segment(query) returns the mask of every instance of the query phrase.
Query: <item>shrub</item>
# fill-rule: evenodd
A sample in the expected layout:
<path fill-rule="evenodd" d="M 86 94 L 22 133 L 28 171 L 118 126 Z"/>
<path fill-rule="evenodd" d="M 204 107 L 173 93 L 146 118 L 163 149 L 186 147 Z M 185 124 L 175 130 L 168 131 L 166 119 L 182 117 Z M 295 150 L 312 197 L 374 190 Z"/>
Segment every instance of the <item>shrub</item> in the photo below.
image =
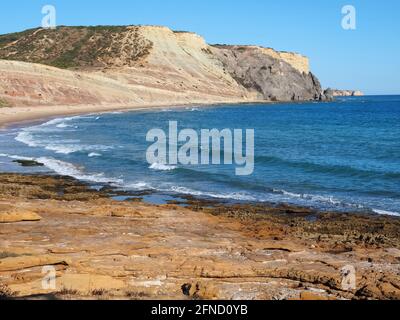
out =
<path fill-rule="evenodd" d="M 0 108 L 5 107 L 10 107 L 11 105 L 6 101 L 0 98 Z"/>

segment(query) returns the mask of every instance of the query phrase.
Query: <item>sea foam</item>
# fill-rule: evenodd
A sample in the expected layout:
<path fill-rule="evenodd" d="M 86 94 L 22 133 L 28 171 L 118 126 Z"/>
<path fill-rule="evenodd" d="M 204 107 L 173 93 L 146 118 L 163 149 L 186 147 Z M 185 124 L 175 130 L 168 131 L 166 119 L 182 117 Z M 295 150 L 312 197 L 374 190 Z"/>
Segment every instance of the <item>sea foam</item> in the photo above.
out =
<path fill-rule="evenodd" d="M 162 171 L 171 171 L 176 169 L 177 167 L 175 166 L 162 164 L 160 163 L 153 163 L 149 168 L 153 170 Z"/>
<path fill-rule="evenodd" d="M 81 180 L 92 182 L 108 184 L 120 185 L 124 184 L 122 179 L 110 178 L 106 177 L 103 173 L 94 173 L 92 174 L 86 173 L 78 167 L 68 162 L 46 157 L 40 157 L 35 160 L 45 165 L 45 166 L 58 174 L 72 177 Z"/>
<path fill-rule="evenodd" d="M 373 209 L 373 212 L 381 215 L 395 216 L 399 216 L 400 218 L 400 213 L 396 212 L 381 210 L 377 209 Z"/>

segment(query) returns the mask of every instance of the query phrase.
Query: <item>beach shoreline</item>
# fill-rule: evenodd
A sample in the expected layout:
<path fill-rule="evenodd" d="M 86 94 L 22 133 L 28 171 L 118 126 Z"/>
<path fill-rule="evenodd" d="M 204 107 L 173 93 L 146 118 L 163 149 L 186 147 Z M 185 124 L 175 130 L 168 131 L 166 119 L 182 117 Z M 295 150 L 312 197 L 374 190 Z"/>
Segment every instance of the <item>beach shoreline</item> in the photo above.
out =
<path fill-rule="evenodd" d="M 17 126 L 19 127 L 33 123 L 45 122 L 46 120 L 58 117 L 77 116 L 82 116 L 90 114 L 97 114 L 117 112 L 150 111 L 155 111 L 166 108 L 171 109 L 181 109 L 191 107 L 200 107 L 204 108 L 217 106 L 242 105 L 260 105 L 295 104 L 307 103 L 311 101 L 273 101 L 240 99 L 242 100 L 228 100 L 222 103 L 220 100 L 199 102 L 197 101 L 184 103 L 180 102 L 155 103 L 137 104 L 125 104 L 117 105 L 113 104 L 105 105 L 73 105 L 65 106 L 61 105 L 49 106 L 17 107 L 6 107 L 0 108 L 0 130 L 4 130 L 10 127 Z M 321 104 L 327 103 L 330 101 L 312 101 Z"/>
<path fill-rule="evenodd" d="M 35 122 L 44 122 L 48 119 L 56 117 L 79 116 L 90 114 L 94 114 L 118 112 L 147 111 L 156 111 L 164 108 L 179 109 L 197 106 L 206 108 L 208 106 L 238 105 L 251 104 L 274 104 L 272 102 L 257 100 L 252 101 L 244 100 L 231 100 L 224 102 L 219 101 L 195 102 L 190 102 L 186 103 L 178 102 L 157 103 L 135 104 L 126 104 L 116 105 L 112 104 L 108 105 L 80 105 L 62 106 L 58 105 L 54 106 L 17 107 L 6 107 L 0 108 L 0 129 L 3 130 L 8 128 L 11 126 L 21 126 Z M 279 103 L 285 103 L 284 101 Z"/>
<path fill-rule="evenodd" d="M 158 104 L 156 105 L 139 105 L 135 106 L 119 105 L 107 105 L 109 106 L 91 105 L 65 106 L 51 106 L 25 107 L 12 107 L 0 109 L 0 129 L 4 130 L 12 126 L 23 126 L 35 122 L 44 122 L 49 119 L 56 117 L 78 116 L 96 113 L 127 112 L 133 111 L 156 110 L 163 108 L 185 108 L 194 104 L 183 104 L 179 105 L 175 104 L 168 104 L 162 105 Z"/>

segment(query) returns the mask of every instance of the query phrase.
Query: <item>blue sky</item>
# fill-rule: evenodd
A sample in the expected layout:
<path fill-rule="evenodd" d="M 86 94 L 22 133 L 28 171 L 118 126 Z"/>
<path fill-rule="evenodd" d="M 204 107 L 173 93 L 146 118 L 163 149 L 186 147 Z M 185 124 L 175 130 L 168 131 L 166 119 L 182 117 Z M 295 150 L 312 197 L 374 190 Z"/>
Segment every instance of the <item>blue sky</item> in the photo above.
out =
<path fill-rule="evenodd" d="M 360 89 L 369 94 L 400 94 L 400 1 L 396 0 L 218 0 L 81 0 L 16 0 L 1 2 L 0 17 L 0 33 L 8 33 L 39 26 L 42 18 L 41 9 L 43 5 L 52 4 L 57 8 L 57 25 L 102 25 L 147 24 L 164 25 L 176 30 L 187 30 L 201 34 L 210 43 L 243 44 L 257 44 L 281 50 L 299 52 L 310 57 L 312 70 L 320 79 L 323 86 L 347 89 Z M 342 16 L 341 11 L 343 5 L 353 5 L 357 10 L 357 30 L 346 30 L 341 27 Z"/>

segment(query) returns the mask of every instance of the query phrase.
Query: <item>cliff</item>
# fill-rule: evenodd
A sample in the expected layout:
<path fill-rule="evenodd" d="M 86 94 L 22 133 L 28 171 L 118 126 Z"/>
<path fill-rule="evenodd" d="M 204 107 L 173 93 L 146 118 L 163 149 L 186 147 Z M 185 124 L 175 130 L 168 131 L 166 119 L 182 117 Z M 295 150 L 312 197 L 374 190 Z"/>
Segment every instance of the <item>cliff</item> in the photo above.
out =
<path fill-rule="evenodd" d="M 299 71 L 299 72 L 308 74 L 310 71 L 310 65 L 309 60 L 308 58 L 297 53 L 275 51 L 274 49 L 270 48 L 262 48 L 262 51 L 266 54 L 271 56 L 276 59 L 285 61 L 286 62 Z"/>
<path fill-rule="evenodd" d="M 149 26 L 138 26 L 114 27 L 100 26 L 98 27 L 60 27 L 55 30 L 33 29 L 22 32 L 0 36 L 0 101 L 3 106 L 25 106 L 70 104 L 154 104 L 168 101 L 174 103 L 274 101 L 301 100 L 318 100 L 325 99 L 320 84 L 314 75 L 309 72 L 309 63 L 307 58 L 295 53 L 279 52 L 272 49 L 257 47 L 225 46 L 209 46 L 201 36 L 187 32 L 175 32 L 165 27 Z"/>
<path fill-rule="evenodd" d="M 223 63 L 225 67 L 235 80 L 249 90 L 261 94 L 261 99 L 272 101 L 291 101 L 314 100 L 321 100 L 325 99 L 319 81 L 312 73 L 308 71 L 308 59 L 296 54 L 283 53 L 283 59 L 281 54 L 271 49 L 267 49 L 253 46 L 216 46 L 213 52 L 216 57 Z"/>
<path fill-rule="evenodd" d="M 325 92 L 326 95 L 330 95 L 334 97 L 338 97 L 343 96 L 341 97 L 352 96 L 364 96 L 364 93 L 358 90 L 341 90 L 328 88 Z"/>

